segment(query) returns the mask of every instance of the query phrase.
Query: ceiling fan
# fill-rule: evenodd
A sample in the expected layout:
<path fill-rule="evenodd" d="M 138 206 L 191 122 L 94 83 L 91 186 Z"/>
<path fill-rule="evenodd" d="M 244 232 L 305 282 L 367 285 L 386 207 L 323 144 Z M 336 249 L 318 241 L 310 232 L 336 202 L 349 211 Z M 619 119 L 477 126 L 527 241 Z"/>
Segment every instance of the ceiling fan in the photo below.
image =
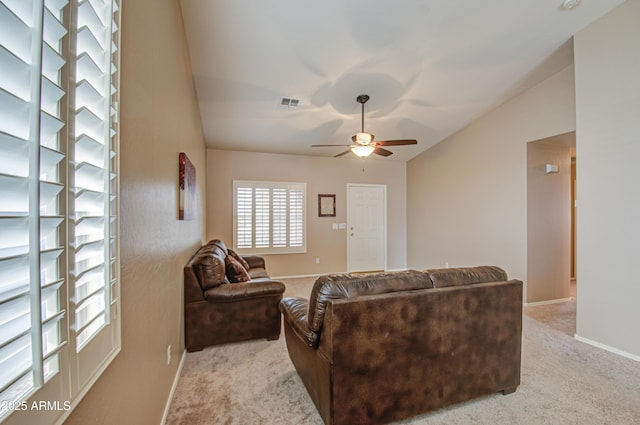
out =
<path fill-rule="evenodd" d="M 374 135 L 369 133 L 364 133 L 364 105 L 370 98 L 367 94 L 357 96 L 356 101 L 362 105 L 361 131 L 352 136 L 353 144 L 348 145 L 340 144 L 316 145 L 312 145 L 312 147 L 322 147 L 345 146 L 349 147 L 349 149 L 334 156 L 339 157 L 351 152 L 360 157 L 365 158 L 373 153 L 382 156 L 389 156 L 394 153 L 381 147 L 384 146 L 390 146 L 413 145 L 417 144 L 417 140 L 413 139 L 380 141 L 374 142 Z"/>

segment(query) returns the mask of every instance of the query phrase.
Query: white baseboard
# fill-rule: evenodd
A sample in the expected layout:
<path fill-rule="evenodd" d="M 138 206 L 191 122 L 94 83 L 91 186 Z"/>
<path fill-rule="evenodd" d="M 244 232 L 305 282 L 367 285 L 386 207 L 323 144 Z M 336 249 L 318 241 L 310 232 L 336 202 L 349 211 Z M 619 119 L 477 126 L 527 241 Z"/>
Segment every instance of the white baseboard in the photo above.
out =
<path fill-rule="evenodd" d="M 272 279 L 276 279 L 278 280 L 283 279 L 287 279 L 308 278 L 316 278 L 323 275 L 328 274 L 333 274 L 344 273 L 342 272 L 328 272 L 326 273 L 315 274 L 301 275 L 297 275 L 279 276 L 275 276 L 270 278 Z"/>
<path fill-rule="evenodd" d="M 613 353 L 621 356 L 635 361 L 640 362 L 640 356 L 629 353 L 623 351 L 606 345 L 580 336 L 574 333 L 574 338 L 579 341 L 596 347 Z"/>
<path fill-rule="evenodd" d="M 531 307 L 544 305 L 548 305 L 552 304 L 561 303 L 573 300 L 573 299 L 574 298 L 570 297 L 568 298 L 564 298 L 551 300 L 543 301 L 528 303 L 524 303 L 525 308 L 526 307 Z"/>
<path fill-rule="evenodd" d="M 169 412 L 171 403 L 182 371 L 186 357 L 186 348 L 182 354 L 180 362 L 174 379 L 164 411 L 161 422 L 161 425 L 165 425 Z"/>

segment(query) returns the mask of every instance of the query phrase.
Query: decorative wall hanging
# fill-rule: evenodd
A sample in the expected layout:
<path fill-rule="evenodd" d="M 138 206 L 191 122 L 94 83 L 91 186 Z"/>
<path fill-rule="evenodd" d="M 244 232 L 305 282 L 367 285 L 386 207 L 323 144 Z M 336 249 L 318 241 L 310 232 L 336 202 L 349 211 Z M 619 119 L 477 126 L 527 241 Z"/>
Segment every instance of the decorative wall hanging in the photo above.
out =
<path fill-rule="evenodd" d="M 336 194 L 318 194 L 318 217 L 336 217 Z"/>
<path fill-rule="evenodd" d="M 196 195 L 196 181 L 195 168 L 185 153 L 179 153 L 179 220 L 191 220 L 195 218 L 196 204 L 197 204 Z"/>

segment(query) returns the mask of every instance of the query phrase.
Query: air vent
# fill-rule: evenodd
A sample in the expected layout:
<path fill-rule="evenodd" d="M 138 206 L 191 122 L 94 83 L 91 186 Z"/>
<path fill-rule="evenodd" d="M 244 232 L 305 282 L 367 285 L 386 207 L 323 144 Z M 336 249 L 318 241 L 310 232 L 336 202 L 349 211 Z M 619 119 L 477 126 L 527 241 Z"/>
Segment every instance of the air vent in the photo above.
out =
<path fill-rule="evenodd" d="M 298 107 L 299 103 L 299 99 L 283 97 L 280 100 L 279 104 L 279 108 L 285 108 L 294 109 Z"/>

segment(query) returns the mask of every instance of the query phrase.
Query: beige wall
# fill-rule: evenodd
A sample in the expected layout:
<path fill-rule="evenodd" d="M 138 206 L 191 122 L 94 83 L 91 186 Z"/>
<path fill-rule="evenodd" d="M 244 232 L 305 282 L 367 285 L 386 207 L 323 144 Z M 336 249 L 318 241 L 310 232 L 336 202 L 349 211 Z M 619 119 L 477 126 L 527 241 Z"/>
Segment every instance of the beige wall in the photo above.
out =
<path fill-rule="evenodd" d="M 526 143 L 535 140 L 575 130 L 575 113 L 573 67 L 569 67 L 478 119 L 462 130 L 407 163 L 407 189 L 408 267 L 421 269 L 429 267 L 460 266 L 491 264 L 503 267 L 511 277 L 526 280 Z"/>
<path fill-rule="evenodd" d="M 251 180 L 307 182 L 307 254 L 287 254 L 266 256 L 267 268 L 271 276 L 295 276 L 347 271 L 347 230 L 332 230 L 332 223 L 346 223 L 346 183 L 386 184 L 387 188 L 388 237 L 387 262 L 388 269 L 405 269 L 406 247 L 406 163 L 389 160 L 366 160 L 363 167 L 363 161 L 356 159 L 251 153 L 209 149 L 207 155 L 207 239 L 223 239 L 231 248 L 233 239 L 232 204 L 233 197 L 232 180 Z M 317 216 L 317 194 L 336 194 L 337 213 L 335 218 Z M 315 258 L 320 258 L 320 264 L 315 263 Z"/>
<path fill-rule="evenodd" d="M 640 287 L 637 267 L 640 256 L 640 191 L 638 187 L 640 180 L 640 119 L 640 51 L 638 43 L 640 39 L 640 0 L 629 0 L 607 15 L 577 34 L 575 40 L 577 135 L 576 154 L 577 158 L 578 290 L 577 323 L 577 335 L 581 338 L 628 354 L 640 361 L 640 310 L 638 306 Z"/>
<path fill-rule="evenodd" d="M 562 300 L 570 297 L 571 259 L 571 159 L 572 147 L 575 143 L 575 131 L 565 134 L 527 143 L 527 302 L 532 303 Z M 546 173 L 546 164 L 558 165 L 558 173 Z"/>
<path fill-rule="evenodd" d="M 182 267 L 204 238 L 204 216 L 205 150 L 178 1 L 172 0 L 124 0 L 123 5 L 122 34 L 121 107 L 121 217 L 120 221 L 121 251 L 122 350 L 67 420 L 66 424 L 115 424 L 158 425 L 161 419 L 183 350 Z M 178 154 L 185 151 L 196 167 L 199 207 L 196 220 L 191 221 L 177 221 Z M 166 365 L 167 345 L 172 345 L 172 362 Z"/>

